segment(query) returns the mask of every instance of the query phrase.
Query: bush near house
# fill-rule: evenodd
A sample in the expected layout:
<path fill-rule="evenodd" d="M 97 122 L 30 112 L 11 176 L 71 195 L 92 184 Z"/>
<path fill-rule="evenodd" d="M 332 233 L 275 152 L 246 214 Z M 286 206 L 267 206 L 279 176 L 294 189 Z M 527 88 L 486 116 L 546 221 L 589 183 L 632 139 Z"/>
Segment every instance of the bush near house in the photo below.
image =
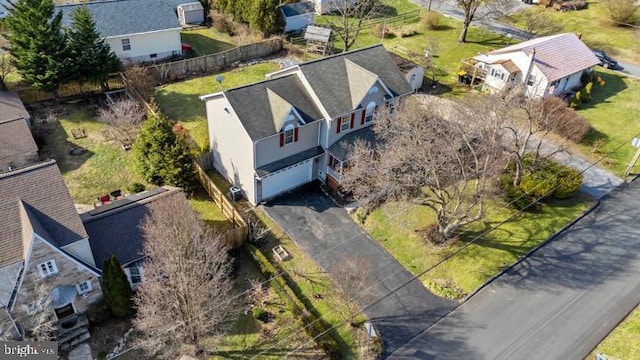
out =
<path fill-rule="evenodd" d="M 117 258 L 112 254 L 109 259 L 104 261 L 103 265 L 102 280 L 102 289 L 104 301 L 108 308 L 115 317 L 124 317 L 132 313 L 133 309 L 133 303 L 131 298 L 133 294 L 130 284 Z"/>

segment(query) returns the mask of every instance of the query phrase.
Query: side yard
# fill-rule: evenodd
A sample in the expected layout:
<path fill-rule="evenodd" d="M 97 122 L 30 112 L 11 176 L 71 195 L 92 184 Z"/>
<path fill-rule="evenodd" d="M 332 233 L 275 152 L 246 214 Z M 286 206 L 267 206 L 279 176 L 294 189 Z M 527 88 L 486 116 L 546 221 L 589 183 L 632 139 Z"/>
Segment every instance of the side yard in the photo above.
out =
<path fill-rule="evenodd" d="M 608 335 L 585 360 L 595 359 L 596 354 L 603 354 L 611 357 L 611 359 L 640 359 L 640 347 L 637 346 L 638 340 L 640 337 L 640 307 L 638 307 L 622 322 L 617 327 L 617 328 Z M 636 346 L 630 346 L 632 344 L 636 344 Z"/>
<path fill-rule="evenodd" d="M 467 228 L 454 243 L 443 246 L 435 246 L 422 239 L 420 233 L 435 221 L 435 215 L 429 208 L 405 203 L 389 203 L 374 211 L 368 216 L 364 225 L 365 229 L 410 272 L 419 276 L 424 285 L 436 294 L 449 298 L 460 299 L 472 292 L 495 274 L 513 262 L 584 212 L 593 203 L 583 195 L 573 199 L 551 203 L 543 206 L 540 212 L 518 214 L 514 209 L 506 208 L 502 202 L 494 202 L 488 207 L 486 219 Z M 495 227 L 497 228 L 484 235 L 482 234 Z M 465 243 L 474 242 L 465 248 Z"/>

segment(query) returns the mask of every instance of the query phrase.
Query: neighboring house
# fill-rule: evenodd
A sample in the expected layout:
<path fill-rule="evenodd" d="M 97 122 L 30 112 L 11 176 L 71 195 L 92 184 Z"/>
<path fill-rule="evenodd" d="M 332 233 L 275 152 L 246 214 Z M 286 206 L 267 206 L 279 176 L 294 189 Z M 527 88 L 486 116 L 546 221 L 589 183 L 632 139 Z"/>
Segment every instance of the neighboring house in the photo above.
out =
<path fill-rule="evenodd" d="M 88 304 L 100 297 L 99 271 L 96 267 L 87 236 L 55 161 L 51 160 L 0 174 L 0 221 L 2 229 L 0 233 L 0 306 L 13 316 L 17 324 L 28 323 L 30 316 L 42 310 L 42 305 L 46 296 L 52 297 L 51 305 L 57 321 L 87 310 Z"/>
<path fill-rule="evenodd" d="M 382 44 L 301 64 L 267 75 L 268 80 L 250 85 L 202 96 L 206 103 L 210 142 L 214 167 L 233 184 L 241 187 L 248 200 L 254 205 L 312 180 L 319 180 L 334 188 L 340 187 L 342 165 L 349 159 L 348 145 L 358 138 L 370 139 L 375 114 L 381 107 L 394 105 L 397 98 L 409 94 L 413 91 Z"/>
<path fill-rule="evenodd" d="M 162 201 L 177 198 L 187 201 L 181 190 L 177 188 L 162 187 L 152 190 L 128 196 L 80 215 L 89 237 L 89 242 L 98 268 L 102 269 L 103 262 L 109 258 L 111 254 L 115 255 L 123 267 L 131 284 L 135 288 L 143 282 L 144 276 L 141 265 L 143 258 L 143 240 L 141 226 L 151 207 Z"/>
<path fill-rule="evenodd" d="M 280 8 L 285 23 L 284 32 L 298 32 L 313 24 L 315 20 L 315 10 L 314 3 L 310 1 L 304 1 L 302 2 L 282 5 Z"/>
<path fill-rule="evenodd" d="M 64 5 L 57 6 L 56 9 L 63 12 L 63 23 L 69 27 L 72 23 L 72 13 L 77 7 L 86 6 L 90 10 L 96 25 L 97 30 L 110 46 L 112 51 L 122 60 L 132 62 L 153 61 L 182 54 L 182 46 L 180 32 L 181 28 L 175 8 L 183 1 L 167 0 L 115 0 L 113 1 L 104 1 L 88 2 L 84 4 Z"/>
<path fill-rule="evenodd" d="M 9 10 L 8 12 L 8 7 L 10 6 L 9 2 L 6 0 L 0 0 L 0 19 L 4 18 L 4 17 L 8 16 Z"/>
<path fill-rule="evenodd" d="M 61 347 L 65 349 L 89 338 L 88 321 L 83 315 L 88 309 L 89 305 L 102 297 L 100 280 L 103 261 L 113 254 L 120 260 L 133 288 L 137 287 L 144 279 L 141 266 L 143 241 L 140 227 L 151 206 L 163 200 L 177 197 L 187 201 L 179 188 L 161 188 L 125 197 L 82 214 L 78 214 L 55 161 L 50 160 L 0 174 L 0 224 L 3 230 L 0 235 L 0 338 L 17 338 L 21 328 L 28 329 L 35 314 L 48 310 L 56 325 L 56 335 Z"/>
<path fill-rule="evenodd" d="M 425 71 L 424 67 L 410 60 L 396 54 L 390 53 L 396 65 L 400 70 L 411 87 L 414 91 L 418 91 L 422 88 L 423 82 L 425 75 Z"/>
<path fill-rule="evenodd" d="M 30 116 L 19 97 L 16 93 L 5 91 L 0 91 L 0 173 L 21 167 L 38 161 L 38 148 L 34 140 L 30 130 L 31 120 Z"/>
<path fill-rule="evenodd" d="M 592 72 L 594 67 L 600 62 L 590 49 L 573 33 L 561 34 L 537 38 L 477 56 L 473 58 L 471 67 L 464 68 L 460 76 L 471 77 L 467 81 L 475 84 L 476 80 L 480 81 L 484 90 L 492 93 L 510 90 L 517 87 L 522 87 L 525 94 L 530 97 L 553 95 L 560 95 L 572 91 L 581 85 L 581 78 L 583 74 Z"/>
<path fill-rule="evenodd" d="M 192 2 L 178 5 L 177 9 L 177 13 L 180 24 L 184 27 L 195 24 L 202 24 L 205 19 L 204 8 L 200 2 Z"/>

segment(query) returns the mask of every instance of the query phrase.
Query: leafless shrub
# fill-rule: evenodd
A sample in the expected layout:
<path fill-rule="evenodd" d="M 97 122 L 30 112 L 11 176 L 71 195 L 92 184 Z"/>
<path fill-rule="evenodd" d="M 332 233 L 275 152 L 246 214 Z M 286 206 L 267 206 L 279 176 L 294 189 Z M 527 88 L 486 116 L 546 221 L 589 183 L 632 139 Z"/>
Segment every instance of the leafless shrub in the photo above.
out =
<path fill-rule="evenodd" d="M 128 79 L 127 87 L 132 89 L 145 99 L 145 101 L 149 101 L 151 97 L 154 93 L 157 83 L 149 69 L 140 65 L 136 64 L 127 68 L 124 72 L 126 79 Z"/>
<path fill-rule="evenodd" d="M 431 30 L 439 30 L 441 27 L 441 22 L 443 17 L 440 13 L 433 11 L 427 11 L 422 17 L 421 22 L 424 29 Z"/>
<path fill-rule="evenodd" d="M 125 146 L 129 146 L 134 142 L 138 132 L 146 114 L 144 108 L 134 101 L 127 99 L 122 99 L 108 104 L 98 111 L 98 120 L 111 126 L 110 131 L 114 139 L 120 142 Z"/>
<path fill-rule="evenodd" d="M 331 297 L 332 304 L 334 308 L 341 316 L 346 321 L 354 325 L 355 318 L 361 313 L 361 304 L 367 301 L 370 290 L 371 280 L 369 276 L 370 263 L 365 259 L 358 256 L 348 256 L 347 258 L 334 264 L 332 272 L 333 274 L 333 280 L 337 285 L 335 288 L 340 297 Z"/>
<path fill-rule="evenodd" d="M 613 21 L 616 26 L 622 26 L 631 24 L 635 13 L 638 8 L 640 8 L 640 3 L 635 0 L 600 0 L 598 3 L 604 10 L 605 13 L 610 20 Z"/>
<path fill-rule="evenodd" d="M 523 25 L 523 29 L 526 33 L 528 39 L 540 36 L 544 36 L 554 34 L 562 31 L 563 25 L 557 22 L 547 13 L 546 9 L 540 7 L 521 12 L 519 16 L 521 18 Z"/>

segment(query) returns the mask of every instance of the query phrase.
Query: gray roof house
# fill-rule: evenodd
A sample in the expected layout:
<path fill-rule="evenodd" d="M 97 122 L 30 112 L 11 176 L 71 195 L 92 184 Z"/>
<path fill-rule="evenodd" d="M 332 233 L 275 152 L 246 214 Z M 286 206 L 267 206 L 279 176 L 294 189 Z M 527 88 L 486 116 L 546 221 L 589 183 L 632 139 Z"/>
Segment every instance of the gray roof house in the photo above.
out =
<path fill-rule="evenodd" d="M 153 61 L 182 54 L 182 46 L 180 34 L 181 26 L 179 22 L 176 10 L 178 6 L 186 1 L 166 0 L 109 0 L 103 1 L 88 2 L 84 4 L 60 5 L 55 8 L 63 13 L 63 23 L 66 27 L 72 24 L 72 14 L 75 9 L 85 5 L 90 11 L 96 24 L 96 28 L 99 33 L 106 41 L 114 52 L 121 60 L 130 62 Z"/>
<path fill-rule="evenodd" d="M 581 40 L 578 35 L 571 33 L 566 33 L 541 37 L 473 57 L 473 64 L 479 70 L 484 89 L 491 92 L 508 91 L 518 86 L 522 87 L 526 95 L 530 97 L 540 97 L 550 95 L 560 95 L 569 91 L 580 85 L 580 79 L 583 73 L 591 72 L 599 62 L 593 53 Z"/>
<path fill-rule="evenodd" d="M 37 161 L 38 157 L 38 148 L 34 140 L 30 130 L 31 120 L 30 116 L 19 97 L 16 93 L 5 91 L 0 91 L 0 173 L 23 166 Z"/>
<path fill-rule="evenodd" d="M 214 167 L 233 184 L 241 187 L 245 196 L 253 205 L 270 199 L 286 191 L 315 180 L 323 182 L 334 188 L 339 188 L 343 163 L 349 158 L 349 144 L 359 138 L 373 140 L 371 128 L 376 112 L 383 107 L 393 107 L 398 98 L 410 94 L 413 90 L 384 47 L 377 45 L 304 63 L 269 74 L 265 81 L 203 96 L 206 106 L 213 163 Z"/>

